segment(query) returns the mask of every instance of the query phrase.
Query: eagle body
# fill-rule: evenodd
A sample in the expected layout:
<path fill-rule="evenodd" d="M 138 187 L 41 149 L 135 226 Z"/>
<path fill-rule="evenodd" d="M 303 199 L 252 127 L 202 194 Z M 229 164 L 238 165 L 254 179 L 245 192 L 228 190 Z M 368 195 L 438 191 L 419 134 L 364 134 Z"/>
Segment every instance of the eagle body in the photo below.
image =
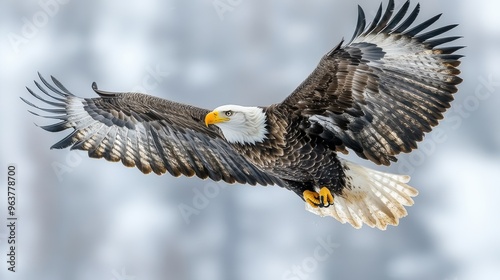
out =
<path fill-rule="evenodd" d="M 410 2 L 405 2 L 396 13 L 393 0 L 389 0 L 385 11 L 380 7 L 372 22 L 367 25 L 363 10 L 358 6 L 358 20 L 352 39 L 346 44 L 342 41 L 322 57 L 316 69 L 282 102 L 262 107 L 250 107 L 235 105 L 225 105 L 209 110 L 140 93 L 109 92 L 98 89 L 95 82 L 92 86 L 98 98 L 81 98 L 72 93 L 52 76 L 52 84 L 39 75 L 42 85 L 35 80 L 35 86 L 46 95 L 41 96 L 28 88 L 32 96 L 53 107 L 45 109 L 23 98 L 28 105 L 51 114 L 47 116 L 35 115 L 60 121 L 41 128 L 53 132 L 74 129 L 70 134 L 51 147 L 59 149 L 66 148 L 85 150 L 90 157 L 118 161 L 129 167 L 135 166 L 144 173 L 149 173 L 194 176 L 204 179 L 254 185 L 277 185 L 295 192 L 305 203 L 306 209 L 320 216 L 330 216 L 359 228 L 364 224 L 382 229 L 399 223 L 399 219 L 407 215 L 405 207 L 413 205 L 417 190 L 407 184 L 410 176 L 391 174 L 367 168 L 338 157 L 338 153 L 353 152 L 360 157 L 380 165 L 387 165 L 397 160 L 395 155 L 412 151 L 423 138 L 438 122 L 449 107 L 458 84 L 462 81 L 458 76 L 461 55 L 454 53 L 463 47 L 441 46 L 461 37 L 438 37 L 457 25 L 450 25 L 427 30 L 439 19 L 439 15 L 412 26 L 421 8 L 417 5 L 409 12 Z"/>
<path fill-rule="evenodd" d="M 343 187 L 344 174 L 335 151 L 335 147 L 322 138 L 315 135 L 309 135 L 299 128 L 300 123 L 293 119 L 289 120 L 285 117 L 289 112 L 278 106 L 274 105 L 262 109 L 266 117 L 265 126 L 268 132 L 263 140 L 250 145 L 233 142 L 232 146 L 249 161 L 260 169 L 282 180 L 284 187 L 293 191 L 301 196 L 305 190 L 315 191 L 320 186 L 327 186 L 333 192 L 340 194 Z"/>

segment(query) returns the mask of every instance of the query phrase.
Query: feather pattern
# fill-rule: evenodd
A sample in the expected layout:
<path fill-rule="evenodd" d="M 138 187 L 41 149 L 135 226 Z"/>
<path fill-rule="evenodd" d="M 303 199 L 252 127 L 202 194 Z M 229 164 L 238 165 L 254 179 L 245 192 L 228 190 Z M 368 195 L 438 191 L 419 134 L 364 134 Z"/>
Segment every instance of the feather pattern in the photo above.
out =
<path fill-rule="evenodd" d="M 112 93 L 99 90 L 94 82 L 93 88 L 100 98 L 80 98 L 70 93 L 59 81 L 52 77 L 52 85 L 40 75 L 40 79 L 45 88 L 35 81 L 35 85 L 47 96 L 43 97 L 28 89 L 31 95 L 55 108 L 42 108 L 22 98 L 27 104 L 40 110 L 63 115 L 46 117 L 63 120 L 54 124 L 42 126 L 46 131 L 57 132 L 71 128 L 75 130 L 51 147 L 57 149 L 68 148 L 88 151 L 89 156 L 95 158 L 104 158 L 112 162 L 121 161 L 125 165 L 131 167 L 135 166 L 145 173 L 153 172 L 159 174 L 168 172 L 175 176 L 186 175 L 212 179 L 216 181 L 223 180 L 229 183 L 247 183 L 253 185 L 282 184 L 281 180 L 261 171 L 239 154 L 225 141 L 216 127 L 206 127 L 203 122 L 203 118 L 209 111 L 204 109 L 173 102 L 137 93 Z"/>
<path fill-rule="evenodd" d="M 462 47 L 435 48 L 439 45 L 455 40 L 460 37 L 435 38 L 457 26 L 449 25 L 422 33 L 440 18 L 440 14 L 410 29 L 419 12 L 419 4 L 412 12 L 398 27 L 409 7 L 408 0 L 393 18 L 394 1 L 390 0 L 384 14 L 380 6 L 372 24 L 362 33 L 359 28 L 364 27 L 365 16 L 363 10 L 359 9 L 358 21 L 353 40 L 345 46 L 338 46 L 323 57 L 314 71 L 291 95 L 275 108 L 293 116 L 307 134 L 320 136 L 335 146 L 337 151 L 347 152 L 347 147 L 363 158 L 368 159 L 378 164 L 389 165 L 391 161 L 396 161 L 395 155 L 415 149 L 419 140 L 437 124 L 450 104 L 457 89 L 456 85 L 463 81 L 458 76 L 461 56 L 454 53 Z"/>
<path fill-rule="evenodd" d="M 93 82 L 92 87 L 99 98 L 81 98 L 74 95 L 52 76 L 50 83 L 39 74 L 41 83 L 35 81 L 35 85 L 45 96 L 28 89 L 31 95 L 50 108 L 40 107 L 22 98 L 30 106 L 50 114 L 45 116 L 30 111 L 33 115 L 58 120 L 53 124 L 42 126 L 46 131 L 57 132 L 73 128 L 71 133 L 52 146 L 58 149 L 65 148 L 85 150 L 90 157 L 102 158 L 150 173 L 195 176 L 219 181 L 266 185 L 275 184 L 293 191 L 306 201 L 306 208 L 315 214 L 334 217 L 343 223 L 347 222 L 358 228 L 364 224 L 382 229 L 398 223 L 407 213 L 404 206 L 410 206 L 418 192 L 406 184 L 410 177 L 385 173 L 362 167 L 338 158 L 336 153 L 351 150 L 361 157 L 377 164 L 389 165 L 399 153 L 411 151 L 438 122 L 449 107 L 460 81 L 458 68 L 462 56 L 456 53 L 462 46 L 439 46 L 457 40 L 460 36 L 438 37 L 457 26 L 448 25 L 430 30 L 440 14 L 414 26 L 421 5 L 416 5 L 408 16 L 410 2 L 406 1 L 395 14 L 394 0 L 390 0 L 385 10 L 380 6 L 372 22 L 367 26 L 364 10 L 358 6 L 358 21 L 352 38 L 345 46 L 343 40 L 323 57 L 316 68 L 297 89 L 282 102 L 264 107 L 221 106 L 211 111 L 139 93 L 125 93 L 102 91 Z"/>

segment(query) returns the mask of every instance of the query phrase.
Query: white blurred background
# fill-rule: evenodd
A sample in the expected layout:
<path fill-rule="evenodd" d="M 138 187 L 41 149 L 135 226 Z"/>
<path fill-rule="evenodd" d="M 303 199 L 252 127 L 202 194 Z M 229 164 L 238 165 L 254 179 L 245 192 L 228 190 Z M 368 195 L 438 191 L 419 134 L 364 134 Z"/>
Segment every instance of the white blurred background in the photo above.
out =
<path fill-rule="evenodd" d="M 445 13 L 434 27 L 457 23 L 461 25 L 447 34 L 465 36 L 455 44 L 468 46 L 459 52 L 466 55 L 461 66 L 463 82 L 450 111 L 437 130 L 429 134 L 416 153 L 399 156 L 399 162 L 380 170 L 413 175 L 411 184 L 421 192 L 399 226 L 383 231 L 366 227 L 356 230 L 331 218 L 321 218 L 305 211 L 302 201 L 294 193 L 275 187 L 230 186 L 192 178 L 146 175 L 117 163 L 87 158 L 85 152 L 48 149 L 68 133 L 48 133 L 32 124 L 48 124 L 53 122 L 32 116 L 19 96 L 32 99 L 24 87 L 32 87 L 38 71 L 47 77 L 54 75 L 72 92 L 83 97 L 95 97 L 89 85 L 94 81 L 105 91 L 145 91 L 153 95 L 211 109 L 221 104 L 264 105 L 281 101 L 313 70 L 322 55 L 344 38 L 350 39 L 356 23 L 357 4 L 362 5 L 370 21 L 379 5 L 378 1 L 302 0 L 293 1 L 239 0 L 181 1 L 140 0 L 126 1 L 97 1 L 51 0 L 31 1 L 1 0 L 0 5 L 0 146 L 1 152 L 0 239 L 0 279 L 104 279 L 204 279 L 443 279 L 499 279 L 500 271 L 500 202 L 500 125 L 498 111 L 500 87 L 500 2 L 491 0 L 433 1 L 421 0 L 419 23 L 438 13 Z M 17 201 L 17 261 L 15 274 L 7 270 L 7 226 L 6 172 L 9 163 L 15 163 L 18 170 Z M 349 159 L 374 167 L 367 162 L 350 155 Z M 396 0 L 397 8 L 404 3 Z"/>

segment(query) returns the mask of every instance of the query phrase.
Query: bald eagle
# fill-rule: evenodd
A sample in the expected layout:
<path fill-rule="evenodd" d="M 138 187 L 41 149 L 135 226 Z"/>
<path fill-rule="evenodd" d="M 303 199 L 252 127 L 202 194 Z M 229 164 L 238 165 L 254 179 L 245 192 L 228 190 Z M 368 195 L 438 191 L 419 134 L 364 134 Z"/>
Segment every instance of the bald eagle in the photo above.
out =
<path fill-rule="evenodd" d="M 353 38 L 346 44 L 340 43 L 322 57 L 316 69 L 281 103 L 258 107 L 227 105 L 208 110 L 139 93 L 123 93 L 102 91 L 93 82 L 92 87 L 99 98 L 81 98 L 74 95 L 54 77 L 51 83 L 38 74 L 42 84 L 35 81 L 36 87 L 47 96 L 42 97 L 28 88 L 30 94 L 54 108 L 42 108 L 24 99 L 27 104 L 52 114 L 48 116 L 35 115 L 61 121 L 41 128 L 53 132 L 74 129 L 69 135 L 51 147 L 58 149 L 66 148 L 86 150 L 91 158 L 103 158 L 113 162 L 121 161 L 125 166 L 136 167 L 144 173 L 149 173 L 194 176 L 204 179 L 254 185 L 278 185 L 294 192 L 305 202 L 306 209 L 320 216 L 331 216 L 358 229 L 364 224 L 381 229 L 398 224 L 400 218 L 408 215 L 405 206 L 414 205 L 412 198 L 419 193 L 407 184 L 409 176 L 390 174 L 366 168 L 338 157 L 337 152 L 347 153 L 349 149 L 360 157 L 381 165 L 389 165 L 397 154 L 410 152 L 443 117 L 461 80 L 458 76 L 461 56 L 454 53 L 462 47 L 438 47 L 460 37 L 436 37 L 452 29 L 457 25 L 449 25 L 428 31 L 424 31 L 440 18 L 440 14 L 411 28 L 421 8 L 418 4 L 406 17 L 410 2 L 404 3 L 398 12 L 393 15 L 394 1 L 390 0 L 384 12 L 381 4 L 372 23 L 367 26 L 362 8 L 358 6 L 358 19 Z"/>

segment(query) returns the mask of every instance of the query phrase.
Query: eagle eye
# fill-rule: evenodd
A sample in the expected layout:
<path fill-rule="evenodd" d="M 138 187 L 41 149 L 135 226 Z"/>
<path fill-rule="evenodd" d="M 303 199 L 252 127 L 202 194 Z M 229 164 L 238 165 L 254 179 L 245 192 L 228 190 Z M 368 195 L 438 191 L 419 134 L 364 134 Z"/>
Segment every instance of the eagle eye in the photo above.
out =
<path fill-rule="evenodd" d="M 225 111 L 225 116 L 230 117 L 233 115 L 233 111 L 229 110 L 227 111 Z"/>

